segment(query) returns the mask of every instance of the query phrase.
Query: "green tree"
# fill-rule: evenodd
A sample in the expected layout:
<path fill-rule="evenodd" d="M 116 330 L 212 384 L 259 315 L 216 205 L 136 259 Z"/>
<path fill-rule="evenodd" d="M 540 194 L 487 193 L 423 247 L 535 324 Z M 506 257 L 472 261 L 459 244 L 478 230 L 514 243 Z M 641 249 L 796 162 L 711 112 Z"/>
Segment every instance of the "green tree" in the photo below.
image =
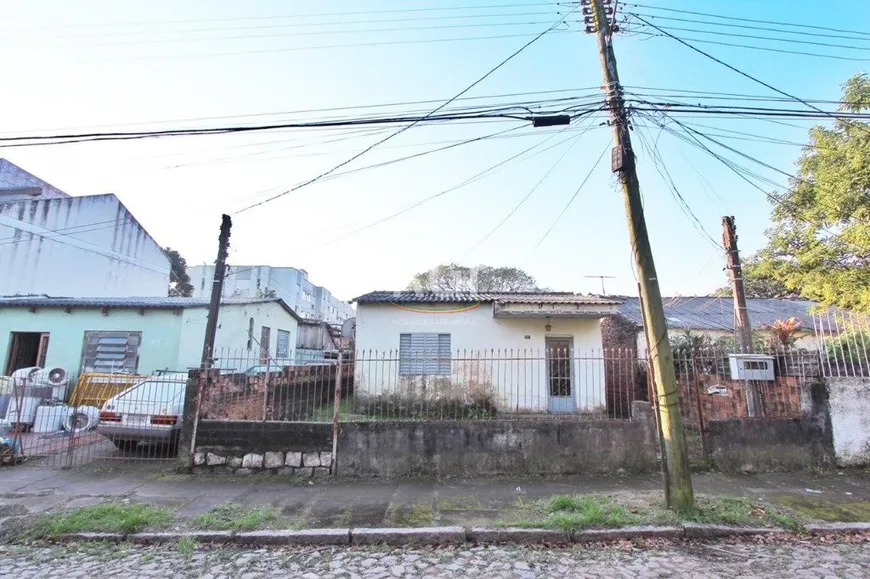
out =
<path fill-rule="evenodd" d="M 506 292 L 539 291 L 534 277 L 521 269 L 510 267 L 495 267 L 483 265 L 475 267 L 468 267 L 451 263 L 437 266 L 431 269 L 414 275 L 408 286 L 409 290 L 424 291 L 467 291 L 490 292 Z"/>
<path fill-rule="evenodd" d="M 788 290 L 826 304 L 870 312 L 870 124 L 855 120 L 837 119 L 830 127 L 816 126 L 809 131 L 809 142 L 798 161 L 796 178 L 791 180 L 789 189 L 775 205 L 772 214 L 772 226 L 768 231 L 768 244 L 758 255 L 757 273 L 768 278 L 782 280 Z M 842 111 L 855 113 L 870 111 L 870 78 L 865 74 L 859 74 L 849 79 L 843 86 Z"/>
<path fill-rule="evenodd" d="M 192 296 L 194 288 L 187 272 L 187 264 L 185 259 L 175 250 L 168 247 L 162 249 L 166 256 L 170 261 L 171 265 L 170 276 L 170 285 L 168 289 L 168 295 L 173 296 L 188 297 Z"/>
<path fill-rule="evenodd" d="M 761 267 L 759 259 L 753 256 L 742 264 L 742 268 L 745 294 L 747 298 L 797 298 L 801 295 L 787 287 L 783 279 L 768 273 Z M 717 297 L 733 297 L 731 285 L 726 285 L 714 291 L 713 295 Z"/>

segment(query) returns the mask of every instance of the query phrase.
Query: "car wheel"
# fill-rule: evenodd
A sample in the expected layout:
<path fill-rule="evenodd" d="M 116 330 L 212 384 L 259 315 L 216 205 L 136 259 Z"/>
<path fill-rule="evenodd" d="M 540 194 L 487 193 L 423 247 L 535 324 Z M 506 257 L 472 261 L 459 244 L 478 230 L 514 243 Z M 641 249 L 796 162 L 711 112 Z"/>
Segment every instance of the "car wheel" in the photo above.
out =
<path fill-rule="evenodd" d="M 119 450 L 126 451 L 131 451 L 135 449 L 139 442 L 135 440 L 116 440 L 118 439 L 112 441 Z"/>

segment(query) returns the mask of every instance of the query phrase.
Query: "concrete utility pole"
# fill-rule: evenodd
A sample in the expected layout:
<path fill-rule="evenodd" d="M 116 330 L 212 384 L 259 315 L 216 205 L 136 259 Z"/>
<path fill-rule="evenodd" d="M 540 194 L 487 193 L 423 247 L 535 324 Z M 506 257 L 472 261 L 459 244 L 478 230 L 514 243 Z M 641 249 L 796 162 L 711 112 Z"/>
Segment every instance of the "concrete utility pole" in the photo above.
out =
<path fill-rule="evenodd" d="M 581 0 L 588 33 L 596 33 L 606 94 L 606 103 L 609 108 L 615 146 L 612 152 L 612 171 L 617 173 L 622 188 L 629 233 L 640 283 L 645 317 L 648 323 L 646 330 L 658 404 L 667 465 L 669 504 L 680 511 L 694 508 L 694 500 L 684 432 L 680 412 L 673 357 L 668 339 L 666 321 L 653 257 L 647 231 L 629 131 L 629 123 L 622 94 L 612 42 L 611 26 L 607 12 L 613 13 L 610 0 Z"/>
<path fill-rule="evenodd" d="M 723 244 L 726 251 L 727 267 L 731 282 L 735 316 L 735 328 L 741 353 L 751 353 L 753 349 L 752 342 L 752 333 L 746 300 L 742 269 L 737 242 L 736 227 L 734 216 L 724 216 L 722 220 L 723 232 Z M 751 417 L 757 416 L 757 406 L 755 388 L 750 382 L 746 390 L 747 413 Z"/>
<path fill-rule="evenodd" d="M 220 228 L 218 252 L 215 267 L 204 341 L 194 415 L 192 427 L 188 459 L 188 467 L 193 468 L 198 428 L 206 383 L 208 370 L 212 367 L 213 361 L 214 344 L 216 338 L 217 322 L 222 291 L 225 276 L 230 234 L 232 224 L 230 216 L 223 214 Z"/>

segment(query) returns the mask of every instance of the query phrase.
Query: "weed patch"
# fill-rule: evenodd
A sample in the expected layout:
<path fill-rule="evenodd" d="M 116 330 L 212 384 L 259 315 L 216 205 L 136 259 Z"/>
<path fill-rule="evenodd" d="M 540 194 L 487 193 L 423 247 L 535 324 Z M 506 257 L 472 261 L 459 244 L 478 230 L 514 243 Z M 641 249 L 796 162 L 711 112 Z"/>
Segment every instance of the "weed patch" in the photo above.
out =
<path fill-rule="evenodd" d="M 235 504 L 227 504 L 214 507 L 208 512 L 197 516 L 192 523 L 195 528 L 216 531 L 250 531 L 274 526 L 280 519 L 277 511 L 273 506 L 251 507 Z"/>
<path fill-rule="evenodd" d="M 38 517 L 25 535 L 27 539 L 53 538 L 64 534 L 84 532 L 135 533 L 148 528 L 157 528 L 166 526 L 172 521 L 172 514 L 168 509 L 141 504 L 132 504 L 128 505 L 108 503 L 54 513 L 48 513 Z"/>

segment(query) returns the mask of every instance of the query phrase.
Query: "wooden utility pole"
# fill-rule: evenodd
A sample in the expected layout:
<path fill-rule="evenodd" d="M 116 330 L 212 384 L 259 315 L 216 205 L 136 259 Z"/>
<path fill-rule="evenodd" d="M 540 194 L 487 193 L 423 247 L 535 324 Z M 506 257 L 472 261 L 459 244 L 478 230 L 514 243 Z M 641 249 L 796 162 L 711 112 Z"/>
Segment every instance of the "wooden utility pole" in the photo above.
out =
<path fill-rule="evenodd" d="M 226 261 L 228 252 L 230 233 L 232 224 L 230 216 L 223 214 L 220 228 L 219 245 L 212 285 L 211 295 L 201 360 L 198 389 L 191 436 L 188 461 L 189 467 L 193 468 L 198 428 L 208 371 L 212 367 L 214 359 L 213 357 L 220 303 L 224 279 L 226 274 Z"/>
<path fill-rule="evenodd" d="M 722 220 L 723 232 L 723 244 L 726 251 L 727 267 L 731 283 L 734 304 L 735 326 L 741 353 L 750 353 L 752 349 L 752 339 L 751 328 L 746 301 L 742 269 L 737 242 L 736 227 L 733 216 L 724 216 Z"/>
<path fill-rule="evenodd" d="M 646 331 L 650 345 L 649 354 L 653 371 L 663 439 L 667 464 L 669 503 L 678 510 L 688 510 L 695 507 L 684 432 L 681 419 L 673 358 L 668 338 L 666 321 L 653 257 L 648 236 L 629 131 L 629 126 L 612 43 L 611 25 L 604 4 L 610 4 L 610 0 L 580 0 L 587 25 L 586 31 L 597 35 L 607 105 L 609 109 L 615 147 L 612 152 L 612 171 L 616 173 L 622 188 L 629 233 L 640 283 L 645 317 L 648 323 Z M 612 15 L 612 6 L 607 8 Z"/>
<path fill-rule="evenodd" d="M 727 267 L 731 283 L 735 317 L 735 328 L 740 353 L 751 353 L 753 349 L 752 342 L 752 333 L 746 300 L 742 269 L 737 242 L 736 226 L 734 216 L 724 216 L 722 220 L 723 232 L 723 243 L 726 253 Z M 747 413 L 751 417 L 755 417 L 757 413 L 756 393 L 753 384 L 748 383 L 746 390 Z"/>
<path fill-rule="evenodd" d="M 223 214 L 221 223 L 219 239 L 219 245 L 213 280 L 201 362 L 201 367 L 204 371 L 211 367 L 213 360 L 213 352 L 216 335 L 218 314 L 226 270 L 226 262 L 229 244 L 230 232 L 232 224 L 230 216 Z"/>

